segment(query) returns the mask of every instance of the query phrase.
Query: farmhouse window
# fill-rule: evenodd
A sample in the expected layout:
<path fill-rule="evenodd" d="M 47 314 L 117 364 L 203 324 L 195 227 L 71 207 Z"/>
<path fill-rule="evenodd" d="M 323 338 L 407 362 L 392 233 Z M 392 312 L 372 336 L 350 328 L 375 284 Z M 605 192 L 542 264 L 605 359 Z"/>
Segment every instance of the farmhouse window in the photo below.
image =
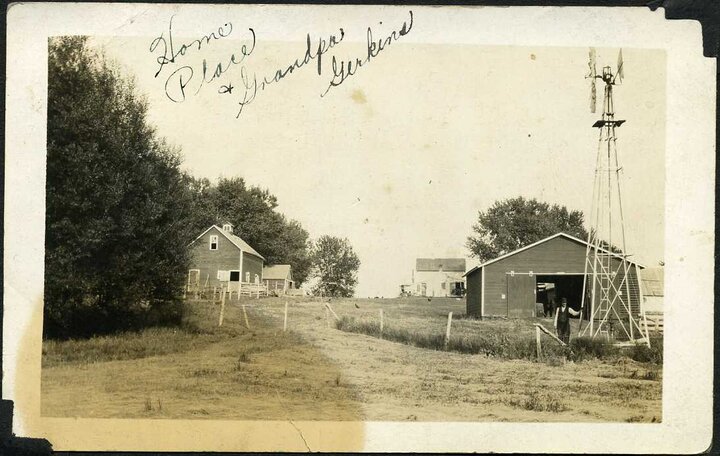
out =
<path fill-rule="evenodd" d="M 218 236 L 216 235 L 211 235 L 210 238 L 209 249 L 212 250 L 217 250 L 218 248 Z"/>
<path fill-rule="evenodd" d="M 217 279 L 220 281 L 228 281 L 230 277 L 230 271 L 222 270 L 218 270 L 217 275 Z"/>
<path fill-rule="evenodd" d="M 234 270 L 236 271 L 230 271 L 229 281 L 234 282 L 239 282 L 240 280 L 240 271 Z"/>

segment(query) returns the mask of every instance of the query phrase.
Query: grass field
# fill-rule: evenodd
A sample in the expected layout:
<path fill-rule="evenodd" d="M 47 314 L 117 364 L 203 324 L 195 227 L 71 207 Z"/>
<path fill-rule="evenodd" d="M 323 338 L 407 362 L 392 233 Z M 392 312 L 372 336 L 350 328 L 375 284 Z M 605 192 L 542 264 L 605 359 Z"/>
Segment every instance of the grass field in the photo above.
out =
<path fill-rule="evenodd" d="M 43 345 L 42 414 L 46 416 L 87 417 L 127 417 L 296 420 L 543 421 L 585 421 L 656 422 L 661 420 L 662 348 L 640 353 L 608 353 L 600 359 L 590 356 L 575 360 L 552 348 L 552 341 L 543 335 L 543 348 L 550 353 L 539 361 L 534 359 L 534 322 L 539 321 L 550 328 L 551 320 L 476 320 L 463 318 L 465 301 L 450 299 L 365 299 L 331 300 L 330 305 L 345 322 L 338 331 L 334 322 L 326 320 L 325 299 L 295 298 L 245 299 L 251 329 L 245 328 L 240 302 L 227 305 L 223 327 L 217 328 L 219 306 L 205 302 L 187 303 L 190 312 L 180 328 L 153 328 L 142 332 L 78 341 L 46 341 Z M 444 350 L 418 347 L 413 338 L 442 341 L 449 311 L 454 312 L 451 335 L 457 345 L 478 337 L 487 342 L 483 347 L 520 347 L 499 352 L 484 349 L 472 354 Z M 384 311 L 384 335 L 348 332 L 349 326 L 379 327 L 379 309 Z M 285 301 L 289 302 L 288 332 L 282 332 Z M 407 334 L 406 340 L 386 340 L 392 332 Z M 529 336 L 533 348 L 528 355 L 525 341 Z"/>

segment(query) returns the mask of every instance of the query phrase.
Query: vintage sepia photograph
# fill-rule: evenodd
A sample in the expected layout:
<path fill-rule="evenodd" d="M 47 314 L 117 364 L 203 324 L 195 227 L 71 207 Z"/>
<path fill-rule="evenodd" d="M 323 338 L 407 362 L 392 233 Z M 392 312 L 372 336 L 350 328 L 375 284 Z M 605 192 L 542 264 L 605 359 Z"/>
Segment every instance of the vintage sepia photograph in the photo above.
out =
<path fill-rule="evenodd" d="M 257 43 L 257 32 L 225 23 L 203 36 L 183 36 L 183 23 L 192 19 L 175 14 L 157 37 L 139 38 L 54 36 L 48 42 L 48 144 L 42 414 L 61 417 L 285 419 L 304 420 L 655 422 L 662 421 L 663 307 L 663 242 L 665 55 L 654 50 L 407 45 L 401 41 L 417 27 L 412 9 L 368 30 L 368 55 L 347 60 L 340 51 L 344 31 L 307 38 L 305 45 Z M 457 75 L 446 89 L 423 97 L 429 87 L 445 83 L 449 75 Z M 469 62 L 481 62 L 471 78 L 464 69 Z"/>
<path fill-rule="evenodd" d="M 692 385 L 677 389 L 679 367 L 694 383 L 712 363 L 705 355 L 706 326 L 682 322 L 711 319 L 712 303 L 687 276 L 702 280 L 707 269 L 695 243 L 714 245 L 703 218 L 712 216 L 696 201 L 709 179 L 690 170 L 705 165 L 703 148 L 678 139 L 677 123 L 693 116 L 677 102 L 678 47 L 670 44 L 642 45 L 643 27 L 625 27 L 616 38 L 600 38 L 619 15 L 589 23 L 590 9 L 559 27 L 566 10 L 537 8 L 512 16 L 497 9 L 399 6 L 370 8 L 278 6 L 94 6 L 61 26 L 47 27 L 31 49 L 44 69 L 38 88 L 46 98 L 33 113 L 45 124 L 27 137 L 46 151 L 37 155 L 10 155 L 11 172 L 25 166 L 35 191 L 8 199 L 11 212 L 33 207 L 26 231 L 9 229 L 4 240 L 19 246 L 27 236 L 28 263 L 8 266 L 16 285 L 6 288 L 6 301 L 38 310 L 15 330 L 25 347 L 17 354 L 17 369 L 32 376 L 11 389 L 16 396 L 33 395 L 20 410 L 27 428 L 59 440 L 59 449 L 118 449 L 112 428 L 138 438 L 131 450 L 296 451 L 530 451 L 521 440 L 507 439 L 527 428 L 527 443 L 562 430 L 583 440 L 556 446 L 559 451 L 625 443 L 632 453 L 662 429 L 684 426 L 677 404 L 694 395 Z M 538 28 L 517 39 L 500 29 L 512 19 Z M 615 443 L 592 431 L 599 424 L 618 430 Z M 683 356 L 696 345 L 696 372 Z M 16 24 L 28 23 L 30 8 L 20 10 Z M 565 39 L 584 22 L 589 32 Z M 627 23 L 642 23 L 640 16 L 627 13 Z M 707 127 L 698 108 L 697 132 Z M 507 426 L 491 437 L 486 426 Z M 661 27 L 660 13 L 645 21 Z M 92 16 L 109 25 L 85 25 Z M 547 440 L 537 451 L 552 451 Z"/>

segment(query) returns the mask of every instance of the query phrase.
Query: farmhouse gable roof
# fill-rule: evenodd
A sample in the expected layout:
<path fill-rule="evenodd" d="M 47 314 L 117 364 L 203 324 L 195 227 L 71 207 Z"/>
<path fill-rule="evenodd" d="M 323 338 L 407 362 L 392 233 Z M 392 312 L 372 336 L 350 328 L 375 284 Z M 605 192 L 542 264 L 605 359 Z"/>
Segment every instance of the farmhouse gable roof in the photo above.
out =
<path fill-rule="evenodd" d="M 442 270 L 444 272 L 465 272 L 465 258 L 416 258 L 416 271 L 438 271 Z"/>
<path fill-rule="evenodd" d="M 216 225 L 213 225 L 201 233 L 198 237 L 190 243 L 190 245 L 194 244 L 197 240 L 203 237 L 206 233 L 214 228 L 218 231 L 240 250 L 250 253 L 264 260 L 266 259 L 261 255 L 253 248 L 246 242 L 238 236 L 228 232 L 224 230 Z"/>

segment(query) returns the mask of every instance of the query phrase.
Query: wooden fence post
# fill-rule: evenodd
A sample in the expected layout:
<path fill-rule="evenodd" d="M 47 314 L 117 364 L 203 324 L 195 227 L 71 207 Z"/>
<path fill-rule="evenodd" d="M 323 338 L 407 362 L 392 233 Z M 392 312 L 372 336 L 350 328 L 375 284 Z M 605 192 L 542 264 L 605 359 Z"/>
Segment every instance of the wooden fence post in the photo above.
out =
<path fill-rule="evenodd" d="M 284 320 L 283 331 L 286 331 L 287 329 L 287 325 L 288 307 L 288 303 L 286 300 L 284 310 Z"/>
<path fill-rule="evenodd" d="M 445 340 L 444 344 L 446 349 L 447 349 L 449 342 L 451 329 L 452 317 L 453 312 L 449 312 L 448 317 L 447 327 L 446 329 Z"/>
<path fill-rule="evenodd" d="M 222 326 L 224 318 L 225 302 L 225 292 L 224 288 L 221 288 L 222 297 L 221 298 L 221 307 L 218 326 Z"/>
<path fill-rule="evenodd" d="M 380 315 L 380 335 L 382 336 L 383 331 L 384 327 L 384 318 L 383 309 L 380 309 L 379 313 Z"/>
<path fill-rule="evenodd" d="M 537 359 L 540 360 L 542 355 L 541 346 L 541 332 L 540 328 L 536 325 L 536 343 Z"/>
<path fill-rule="evenodd" d="M 246 328 L 250 328 L 247 314 L 245 305 L 242 305 L 242 308 L 245 322 Z"/>
<path fill-rule="evenodd" d="M 327 303 L 325 303 L 326 308 L 329 309 L 332 314 L 337 321 L 341 320 L 340 319 L 340 318 L 334 311 L 331 306 Z"/>

